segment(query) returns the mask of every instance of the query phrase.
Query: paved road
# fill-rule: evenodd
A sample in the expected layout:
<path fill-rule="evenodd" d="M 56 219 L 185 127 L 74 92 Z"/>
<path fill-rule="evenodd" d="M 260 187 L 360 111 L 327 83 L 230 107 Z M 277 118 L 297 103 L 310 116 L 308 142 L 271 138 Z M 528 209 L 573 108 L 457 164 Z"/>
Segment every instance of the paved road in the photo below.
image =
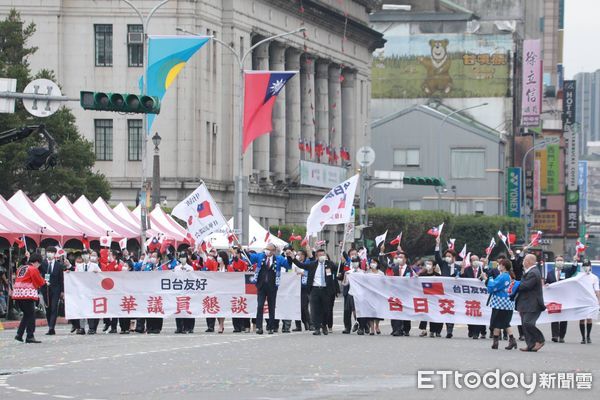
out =
<path fill-rule="evenodd" d="M 550 343 L 549 325 L 542 327 L 549 342 L 540 353 L 531 353 L 490 349 L 491 340 L 468 340 L 465 326 L 455 327 L 455 338 L 419 338 L 414 326 L 411 337 L 389 337 L 389 323 L 382 324 L 382 336 L 341 335 L 341 309 L 338 303 L 333 335 L 315 337 L 306 332 L 286 334 L 262 335 L 240 333 L 206 334 L 204 321 L 197 320 L 196 334 L 190 335 L 174 335 L 174 321 L 167 321 L 161 335 L 113 335 L 79 336 L 69 334 L 66 326 L 61 327 L 53 337 L 44 336 L 45 328 L 38 328 L 38 338 L 44 341 L 41 345 L 22 344 L 13 340 L 14 330 L 0 331 L 0 398 L 4 400 L 45 398 L 54 399 L 178 399 L 378 399 L 417 398 L 421 399 L 462 398 L 492 399 L 525 397 L 525 389 L 456 389 L 452 383 L 446 391 L 440 388 L 442 379 L 434 379 L 435 389 L 417 389 L 417 370 L 448 370 L 489 372 L 497 369 L 525 373 L 529 383 L 533 372 L 560 373 L 591 372 L 594 379 L 600 379 L 600 325 L 594 324 L 592 335 L 593 345 L 580 345 L 578 326 L 571 322 L 566 344 Z M 600 393 L 600 381 L 595 381 L 591 390 L 563 389 L 536 389 L 531 399 L 564 399 L 566 395 L 579 399 L 597 398 Z M 226 332 L 233 330 L 228 322 Z"/>

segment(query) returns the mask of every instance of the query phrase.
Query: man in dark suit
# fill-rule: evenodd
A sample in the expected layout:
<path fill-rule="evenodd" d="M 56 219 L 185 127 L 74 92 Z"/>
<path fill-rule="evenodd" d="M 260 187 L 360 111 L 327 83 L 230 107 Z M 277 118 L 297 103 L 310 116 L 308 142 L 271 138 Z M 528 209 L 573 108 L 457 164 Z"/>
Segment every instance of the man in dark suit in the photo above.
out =
<path fill-rule="evenodd" d="M 546 278 L 545 285 L 550 285 L 569 278 L 573 276 L 576 271 L 576 266 L 571 266 L 569 267 L 565 266 L 564 257 L 559 255 L 555 259 L 554 269 L 548 272 Z M 564 337 L 566 336 L 567 328 L 567 321 L 551 322 L 552 341 L 555 342 L 564 343 Z"/>
<path fill-rule="evenodd" d="M 516 295 L 515 302 L 516 310 L 520 312 L 525 339 L 527 346 L 519 350 L 524 351 L 532 351 L 536 352 L 542 348 L 545 343 L 545 339 L 542 333 L 536 326 L 536 322 L 540 315 L 546 308 L 544 303 L 542 287 L 542 277 L 536 265 L 537 263 L 536 256 L 532 254 L 527 254 L 523 260 L 523 264 L 524 270 L 522 279 Z"/>
<path fill-rule="evenodd" d="M 64 281 L 63 277 L 64 265 L 56 259 L 57 248 L 53 246 L 49 246 L 46 250 L 46 260 L 42 263 L 41 272 L 46 281 L 46 285 L 41 288 L 46 308 L 46 315 L 48 326 L 48 331 L 45 335 L 55 335 L 55 329 L 56 321 L 58 316 L 59 300 L 64 298 Z"/>
<path fill-rule="evenodd" d="M 447 249 L 444 253 L 444 259 L 442 256 L 440 245 L 440 239 L 438 236 L 436 239 L 435 255 L 436 263 L 440 268 L 441 272 L 441 276 L 448 276 L 457 277 L 461 274 L 461 269 L 460 265 L 456 264 L 456 252 L 451 249 Z M 446 330 L 447 334 L 445 337 L 449 339 L 453 337 L 453 333 L 454 323 L 446 323 Z"/>
<path fill-rule="evenodd" d="M 313 322 L 314 330 L 313 335 L 321 335 L 321 328 L 324 335 L 328 334 L 327 322 L 330 310 L 330 297 L 335 295 L 335 284 L 334 279 L 337 274 L 337 268 L 335 264 L 328 259 L 325 250 L 321 249 L 316 251 L 316 259 L 303 263 L 288 256 L 288 261 L 292 261 L 295 265 L 308 271 L 308 279 L 307 284 L 310 289 L 310 304 L 311 308 L 310 313 Z"/>
<path fill-rule="evenodd" d="M 479 259 L 478 255 L 472 254 L 468 262 L 469 266 L 466 266 L 468 260 L 463 260 L 463 264 L 461 270 L 460 277 L 465 278 L 479 279 L 482 280 L 482 274 L 484 273 L 483 264 Z M 486 325 L 478 325 L 468 324 L 468 336 L 474 339 L 478 339 L 480 335 L 483 340 L 486 336 Z"/>
<path fill-rule="evenodd" d="M 257 299 L 256 334 L 263 334 L 263 312 L 265 299 L 268 303 L 269 319 L 267 325 L 268 335 L 273 333 L 278 322 L 275 318 L 276 300 L 277 292 L 281 277 L 281 268 L 289 269 L 291 267 L 285 257 L 276 254 L 277 248 L 273 243 L 268 243 L 263 253 L 249 254 L 251 264 L 257 265 L 254 278 L 257 290 Z"/>

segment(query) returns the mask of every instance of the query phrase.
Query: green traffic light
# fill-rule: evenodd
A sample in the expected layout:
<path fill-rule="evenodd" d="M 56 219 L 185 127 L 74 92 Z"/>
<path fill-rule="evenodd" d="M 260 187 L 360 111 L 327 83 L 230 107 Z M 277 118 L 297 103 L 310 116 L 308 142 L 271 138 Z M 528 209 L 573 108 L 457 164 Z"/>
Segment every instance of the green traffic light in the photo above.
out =
<path fill-rule="evenodd" d="M 113 92 L 111 93 L 103 92 L 80 91 L 80 103 L 83 109 L 101 111 L 109 111 L 129 113 L 145 113 L 160 114 L 160 103 L 159 98 L 152 96 Z"/>

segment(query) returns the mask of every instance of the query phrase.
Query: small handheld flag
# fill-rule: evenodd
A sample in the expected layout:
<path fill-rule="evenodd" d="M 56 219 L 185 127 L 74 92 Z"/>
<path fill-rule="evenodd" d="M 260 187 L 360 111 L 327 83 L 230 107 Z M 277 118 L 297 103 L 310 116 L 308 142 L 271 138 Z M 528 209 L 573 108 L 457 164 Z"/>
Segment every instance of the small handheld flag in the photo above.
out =
<path fill-rule="evenodd" d="M 457 239 L 451 238 L 450 237 L 448 244 L 448 249 L 453 250 L 455 249 L 455 240 Z"/>
<path fill-rule="evenodd" d="M 427 233 L 428 234 L 435 237 L 440 237 L 441 235 L 444 223 L 443 223 L 438 226 L 439 227 L 434 227 L 428 230 Z"/>
<path fill-rule="evenodd" d="M 400 232 L 400 234 L 394 239 L 389 243 L 393 246 L 395 246 L 400 245 L 402 237 L 402 232 Z"/>
<path fill-rule="evenodd" d="M 467 247 L 466 242 L 462 249 L 460 253 L 459 252 L 460 257 L 464 260 L 467 255 Z"/>
<path fill-rule="evenodd" d="M 385 241 L 387 234 L 388 231 L 386 230 L 384 233 L 378 236 L 376 236 L 375 241 L 376 246 L 379 247 L 382 242 L 386 242 Z"/>
<path fill-rule="evenodd" d="M 488 256 L 491 254 L 491 253 L 493 249 L 496 245 L 496 242 L 494 238 L 492 238 L 488 247 L 486 250 L 487 257 Z"/>

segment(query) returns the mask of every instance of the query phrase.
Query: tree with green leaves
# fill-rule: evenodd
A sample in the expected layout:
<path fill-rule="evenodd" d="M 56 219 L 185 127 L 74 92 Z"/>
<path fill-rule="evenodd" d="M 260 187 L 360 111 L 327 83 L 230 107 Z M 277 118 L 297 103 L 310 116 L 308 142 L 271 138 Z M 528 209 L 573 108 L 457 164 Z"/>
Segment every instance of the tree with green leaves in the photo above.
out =
<path fill-rule="evenodd" d="M 7 198 L 20 189 L 33 198 L 43 193 L 57 201 L 63 194 L 73 201 L 83 194 L 90 199 L 101 197 L 107 200 L 110 198 L 110 186 L 104 175 L 94 170 L 95 156 L 92 143 L 79 134 L 74 116 L 68 108 L 62 107 L 52 116 L 44 118 L 33 117 L 25 111 L 20 101 L 16 101 L 15 114 L 0 114 L 0 132 L 28 125 L 36 125 L 43 124 L 56 141 L 57 149 L 57 166 L 46 170 L 33 171 L 24 169 L 28 148 L 47 146 L 45 139 L 33 134 L 26 139 L 0 146 L 0 194 Z M 17 91 L 21 92 L 32 79 L 44 78 L 56 81 L 54 73 L 48 70 L 41 70 L 32 77 L 28 58 L 36 52 L 37 47 L 27 47 L 27 43 L 36 30 L 34 23 L 25 24 L 17 11 L 13 9 L 6 18 L 0 22 L 0 77 L 17 79 Z"/>

